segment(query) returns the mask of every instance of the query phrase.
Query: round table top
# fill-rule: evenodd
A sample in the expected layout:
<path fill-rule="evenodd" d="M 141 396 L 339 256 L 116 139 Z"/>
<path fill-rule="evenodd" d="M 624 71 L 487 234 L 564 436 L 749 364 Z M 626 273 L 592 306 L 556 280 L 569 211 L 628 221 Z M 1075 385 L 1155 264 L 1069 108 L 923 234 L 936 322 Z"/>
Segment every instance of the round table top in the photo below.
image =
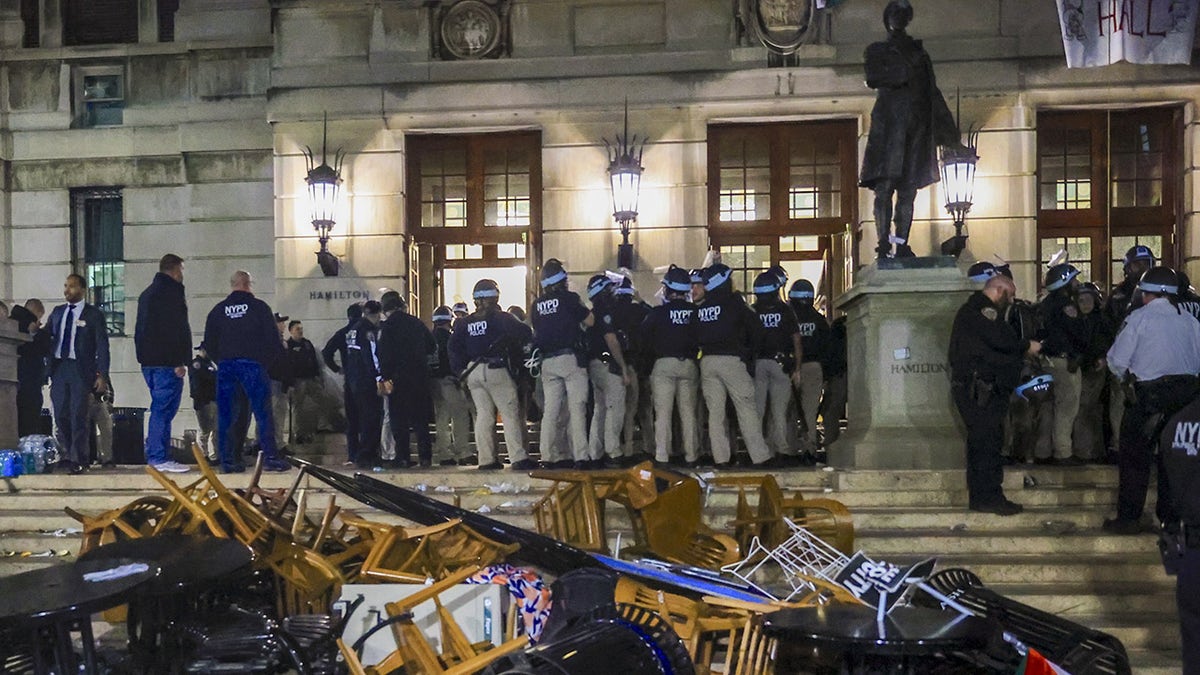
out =
<path fill-rule="evenodd" d="M 125 558 L 114 558 L 101 560 L 79 561 L 67 564 L 58 564 L 10 576 L 0 578 L 0 625 L 16 625 L 31 621 L 38 622 L 54 620 L 61 617 L 77 617 L 126 603 L 140 585 L 154 578 L 160 572 L 155 562 Z M 131 568 L 128 573 L 112 578 L 97 580 L 85 580 L 85 575 L 120 568 L 127 565 L 136 565 L 145 569 Z"/>
<path fill-rule="evenodd" d="M 159 565 L 161 572 L 148 589 L 158 594 L 176 592 L 197 584 L 209 585 L 239 572 L 250 566 L 253 557 L 251 549 L 235 540 L 213 537 L 172 533 L 160 536 L 121 540 L 95 548 L 79 557 L 81 561 L 128 558 L 151 561 Z"/>
<path fill-rule="evenodd" d="M 844 651 L 878 654 L 925 654 L 948 650 L 969 650 L 985 647 L 995 630 L 995 624 L 981 618 L 928 608 L 902 606 L 894 608 L 878 623 L 875 608 L 860 605 L 837 604 L 825 606 L 785 609 L 766 615 L 764 629 L 766 635 L 823 646 L 831 646 Z"/>

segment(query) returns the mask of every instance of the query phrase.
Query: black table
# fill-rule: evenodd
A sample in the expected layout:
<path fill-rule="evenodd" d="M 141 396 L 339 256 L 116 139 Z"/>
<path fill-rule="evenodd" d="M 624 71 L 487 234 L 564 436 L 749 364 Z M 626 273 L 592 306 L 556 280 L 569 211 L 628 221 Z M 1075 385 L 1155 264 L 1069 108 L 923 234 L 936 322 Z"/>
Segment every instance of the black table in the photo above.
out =
<path fill-rule="evenodd" d="M 927 660 L 939 655 L 983 649 L 995 635 L 996 625 L 987 620 L 946 611 L 906 606 L 896 607 L 879 622 L 875 610 L 864 605 L 840 605 L 786 609 L 766 615 L 763 633 L 779 639 L 778 654 L 780 661 L 801 662 L 812 659 L 814 654 L 839 657 L 842 672 L 862 673 L 870 662 L 872 671 L 878 668 L 892 672 L 919 672 Z"/>
<path fill-rule="evenodd" d="M 217 583 L 249 570 L 253 557 L 251 549 L 235 540 L 211 537 L 176 534 L 123 540 L 100 546 L 80 556 L 80 561 L 102 560 L 124 558 L 152 561 L 159 565 L 161 572 L 144 590 L 148 593 L 159 595 L 171 595 L 189 591 L 195 588 L 206 589 Z"/>
<path fill-rule="evenodd" d="M 154 578 L 160 571 L 154 563 L 125 558 L 114 558 L 55 565 L 7 577 L 0 578 L 0 630 L 15 634 L 25 633 L 28 637 L 37 673 L 49 671 L 45 653 L 50 651 L 56 673 L 78 672 L 71 643 L 71 632 L 77 630 L 81 633 L 84 673 L 97 673 L 95 647 L 91 627 L 91 614 L 126 603 L 133 597 L 138 587 Z M 117 568 L 126 565 L 139 565 L 145 568 L 113 579 L 88 581 L 85 575 Z"/>
<path fill-rule="evenodd" d="M 190 613 L 189 607 L 194 608 L 194 601 L 205 593 L 233 580 L 240 579 L 250 571 L 253 558 L 251 549 L 235 540 L 195 535 L 167 534 L 166 535 L 117 541 L 89 551 L 80 557 L 81 561 L 133 558 L 155 562 L 162 572 L 130 599 L 127 621 L 131 649 L 136 657 L 150 665 L 162 665 L 173 657 L 176 650 L 167 644 L 165 633 L 172 623 Z"/>

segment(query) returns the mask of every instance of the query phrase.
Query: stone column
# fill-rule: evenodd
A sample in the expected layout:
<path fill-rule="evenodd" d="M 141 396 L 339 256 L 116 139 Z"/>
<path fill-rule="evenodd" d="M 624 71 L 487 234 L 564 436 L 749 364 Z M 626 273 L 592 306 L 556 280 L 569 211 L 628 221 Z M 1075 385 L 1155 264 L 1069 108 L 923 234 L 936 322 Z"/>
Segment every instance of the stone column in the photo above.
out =
<path fill-rule="evenodd" d="M 16 397 L 17 391 L 17 347 L 30 340 L 29 336 L 19 332 L 17 321 L 0 317 L 0 449 L 15 449 L 18 442 Z"/>
<path fill-rule="evenodd" d="M 903 268 L 894 267 L 899 261 L 888 261 L 893 268 L 880 270 L 875 264 L 863 270 L 856 282 L 835 304 L 847 314 L 848 363 L 848 430 L 828 451 L 829 464 L 840 468 L 881 469 L 956 469 L 965 466 L 964 442 L 951 396 L 948 354 L 949 335 L 955 313 L 973 288 L 953 258 L 932 257 L 903 260 Z"/>

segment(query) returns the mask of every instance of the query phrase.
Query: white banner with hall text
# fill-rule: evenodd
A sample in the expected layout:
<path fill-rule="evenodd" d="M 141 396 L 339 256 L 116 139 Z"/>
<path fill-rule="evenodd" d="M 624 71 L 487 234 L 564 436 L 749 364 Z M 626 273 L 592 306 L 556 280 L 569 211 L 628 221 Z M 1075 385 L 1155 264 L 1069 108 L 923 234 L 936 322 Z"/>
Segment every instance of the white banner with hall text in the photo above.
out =
<path fill-rule="evenodd" d="M 1071 68 L 1104 66 L 1123 61 L 1138 64 L 1190 64 L 1200 0 L 1057 0 L 1067 64 Z"/>

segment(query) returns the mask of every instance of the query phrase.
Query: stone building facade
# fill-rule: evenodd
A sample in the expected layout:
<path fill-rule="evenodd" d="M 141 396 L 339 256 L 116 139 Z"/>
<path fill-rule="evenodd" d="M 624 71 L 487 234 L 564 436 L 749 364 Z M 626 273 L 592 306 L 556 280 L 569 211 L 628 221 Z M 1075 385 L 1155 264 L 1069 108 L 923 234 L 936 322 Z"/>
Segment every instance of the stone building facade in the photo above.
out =
<path fill-rule="evenodd" d="M 883 0 L 845 0 L 814 12 L 805 44 L 789 57 L 770 56 L 752 29 L 751 0 L 183 0 L 105 0 L 137 15 L 120 43 L 81 44 L 76 0 L 0 1 L 1 146 L 7 174 L 0 211 L 0 298 L 56 297 L 68 270 L 92 268 L 100 281 L 112 280 L 118 262 L 126 299 L 110 294 L 132 322 L 135 299 L 166 250 L 184 255 L 194 330 L 238 266 L 255 274 L 259 293 L 281 311 L 304 320 L 315 343 L 337 329 L 347 303 L 387 287 L 405 290 L 423 312 L 462 296 L 485 273 L 502 282 L 502 304 L 526 304 L 543 257 L 560 257 L 576 280 L 615 265 L 620 237 L 612 218 L 605 141 L 623 130 L 627 102 L 629 132 L 647 138 L 632 274 L 642 292 L 652 292 L 665 265 L 699 266 L 711 248 L 740 271 L 739 285 L 773 262 L 814 280 L 828 299 L 843 292 L 873 255 L 871 194 L 855 186 L 874 93 L 863 84 L 863 49 L 883 36 Z M 1133 240 L 1150 244 L 1177 265 L 1196 258 L 1195 109 L 1200 90 L 1194 66 L 1119 66 L 1067 69 L 1056 5 L 1046 0 L 915 0 L 911 33 L 925 42 L 942 90 L 964 127 L 983 126 L 968 255 L 1012 261 L 1022 296 L 1035 297 L 1043 263 L 1062 247 L 1103 285 L 1113 281 L 1113 263 Z M 330 248 L 342 261 L 339 277 L 322 276 L 305 199 L 305 147 L 319 153 L 325 123 L 328 152 L 344 151 L 342 198 Z M 953 231 L 937 186 L 919 193 L 912 240 L 918 254 L 932 254 Z M 114 340 L 114 377 L 121 406 L 147 403 L 129 339 Z M 86 230 L 107 217 L 119 219 L 120 251 Z M 766 11 L 806 4 L 776 1 L 760 5 Z"/>

